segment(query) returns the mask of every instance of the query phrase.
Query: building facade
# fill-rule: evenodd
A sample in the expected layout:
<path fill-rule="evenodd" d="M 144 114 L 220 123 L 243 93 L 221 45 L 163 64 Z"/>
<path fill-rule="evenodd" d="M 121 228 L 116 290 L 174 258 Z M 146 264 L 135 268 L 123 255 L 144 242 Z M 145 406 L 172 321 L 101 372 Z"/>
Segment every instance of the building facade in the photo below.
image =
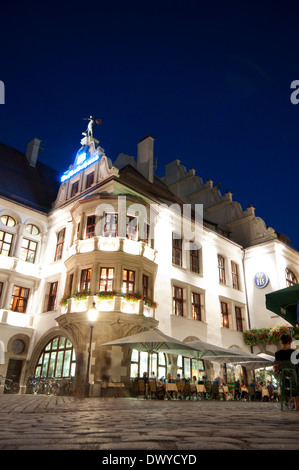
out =
<path fill-rule="evenodd" d="M 29 376 L 54 377 L 74 377 L 77 392 L 82 394 L 87 382 L 97 384 L 101 379 L 101 366 L 108 351 L 111 359 L 111 379 L 129 389 L 131 378 L 145 371 L 159 375 L 176 374 L 179 369 L 186 377 L 203 373 L 212 378 L 218 372 L 209 361 L 192 363 L 190 359 L 161 353 L 151 355 L 116 346 L 102 346 L 107 342 L 152 328 L 158 328 L 163 332 L 182 341 L 200 339 L 226 348 L 237 347 L 250 352 L 274 354 L 276 346 L 250 348 L 244 342 L 243 331 L 252 328 L 272 327 L 285 322 L 265 308 L 265 294 L 298 282 L 299 274 L 299 255 L 286 238 L 265 224 L 252 207 L 243 210 L 228 191 L 224 196 L 211 180 L 204 183 L 193 168 L 188 172 L 178 159 L 166 165 L 164 178 L 158 178 L 154 172 L 154 139 L 149 135 L 138 143 L 137 158 L 122 154 L 112 163 L 91 133 L 83 138 L 74 162 L 62 176 L 37 160 L 41 141 L 33 138 L 24 154 L 0 144 L 1 187 L 0 194 L 0 373 L 19 382 L 21 393 L 25 393 Z M 93 305 L 97 310 L 97 318 L 91 326 L 87 312 Z M 97 394 L 97 388 L 94 384 L 93 394 Z"/>

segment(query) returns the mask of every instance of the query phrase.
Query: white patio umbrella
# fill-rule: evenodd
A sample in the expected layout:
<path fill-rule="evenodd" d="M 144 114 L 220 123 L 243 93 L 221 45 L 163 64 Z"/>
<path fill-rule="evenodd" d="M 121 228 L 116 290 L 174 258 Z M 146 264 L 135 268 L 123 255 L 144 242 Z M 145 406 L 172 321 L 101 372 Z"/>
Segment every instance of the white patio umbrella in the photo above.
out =
<path fill-rule="evenodd" d="M 176 351 L 180 351 L 182 350 L 187 351 L 191 353 L 193 349 L 192 347 L 172 337 L 166 335 L 159 330 L 154 328 L 137 334 L 125 337 L 106 343 L 102 344 L 102 346 L 120 346 L 147 352 L 151 354 L 154 352 L 167 352 L 175 348 Z"/>
<path fill-rule="evenodd" d="M 188 347 L 184 350 L 183 348 L 177 349 L 179 348 L 169 348 L 167 352 L 173 354 L 180 354 L 189 357 L 197 359 L 202 359 L 230 356 L 235 356 L 236 354 L 229 349 L 226 349 L 216 345 L 199 340 L 194 340 L 194 341 L 183 343 Z"/>
<path fill-rule="evenodd" d="M 238 348 L 230 348 L 226 351 L 231 351 L 231 354 L 221 355 L 217 357 L 211 355 L 205 357 L 205 359 L 221 364 L 228 363 L 245 365 L 246 367 L 257 368 L 261 367 L 265 367 L 273 365 L 274 357 L 267 355 L 263 354 L 257 355 L 253 354 Z"/>
<path fill-rule="evenodd" d="M 172 337 L 167 336 L 158 329 L 154 328 L 154 329 L 147 330 L 137 334 L 125 337 L 106 343 L 102 344 L 102 346 L 122 346 L 127 347 L 141 351 L 146 351 L 150 353 L 154 352 L 167 351 L 174 348 L 177 350 L 186 350 L 191 351 L 194 349 L 186 343 L 184 343 Z"/>

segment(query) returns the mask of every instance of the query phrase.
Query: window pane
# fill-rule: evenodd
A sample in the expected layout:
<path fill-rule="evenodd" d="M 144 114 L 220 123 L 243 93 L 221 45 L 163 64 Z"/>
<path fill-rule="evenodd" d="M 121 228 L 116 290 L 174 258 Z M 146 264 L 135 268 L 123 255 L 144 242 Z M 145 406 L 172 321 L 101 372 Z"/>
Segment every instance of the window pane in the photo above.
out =
<path fill-rule="evenodd" d="M 131 378 L 135 378 L 138 377 L 138 364 L 136 364 L 132 363 L 131 365 L 130 376 Z"/>
<path fill-rule="evenodd" d="M 142 376 L 144 372 L 147 372 L 148 374 L 148 354 L 149 353 L 141 351 L 143 352 L 140 352 L 140 376 Z"/>
<path fill-rule="evenodd" d="M 63 351 L 59 351 L 57 355 L 57 362 L 55 376 L 57 377 L 61 377 L 62 371 L 63 361 L 63 357 L 64 353 Z"/>
<path fill-rule="evenodd" d="M 63 369 L 63 376 L 66 377 L 70 375 L 70 369 L 71 351 L 66 349 L 65 354 Z"/>
<path fill-rule="evenodd" d="M 131 362 L 138 362 L 138 351 L 134 349 L 133 348 L 131 358 Z"/>

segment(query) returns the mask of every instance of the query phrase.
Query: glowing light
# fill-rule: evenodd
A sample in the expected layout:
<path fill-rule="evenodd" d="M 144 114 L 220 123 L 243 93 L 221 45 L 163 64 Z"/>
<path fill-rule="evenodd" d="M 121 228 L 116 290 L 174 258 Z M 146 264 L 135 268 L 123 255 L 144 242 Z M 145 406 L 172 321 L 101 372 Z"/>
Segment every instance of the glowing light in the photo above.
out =
<path fill-rule="evenodd" d="M 61 182 L 63 182 L 70 178 L 82 170 L 86 169 L 89 166 L 98 160 L 99 160 L 100 156 L 100 155 L 96 154 L 98 155 L 93 156 L 87 160 L 80 164 L 75 168 L 64 173 L 62 177 L 61 178 Z"/>

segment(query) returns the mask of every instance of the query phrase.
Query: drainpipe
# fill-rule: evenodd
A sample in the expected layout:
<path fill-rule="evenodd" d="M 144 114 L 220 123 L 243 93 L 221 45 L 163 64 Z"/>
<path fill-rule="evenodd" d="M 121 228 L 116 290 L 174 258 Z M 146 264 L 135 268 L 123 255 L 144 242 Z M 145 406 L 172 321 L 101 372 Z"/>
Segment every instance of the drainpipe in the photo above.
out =
<path fill-rule="evenodd" d="M 243 269 L 243 276 L 245 292 L 246 304 L 247 319 L 248 325 L 248 329 L 250 329 L 251 328 L 250 315 L 248 299 L 247 286 L 246 282 L 245 269 L 245 265 L 244 261 L 245 257 L 245 251 L 246 250 L 242 249 L 243 253 L 242 263 Z M 255 381 L 255 371 L 254 369 L 252 370 L 253 378 Z M 253 346 L 251 344 L 250 348 L 252 354 L 253 352 Z"/>

